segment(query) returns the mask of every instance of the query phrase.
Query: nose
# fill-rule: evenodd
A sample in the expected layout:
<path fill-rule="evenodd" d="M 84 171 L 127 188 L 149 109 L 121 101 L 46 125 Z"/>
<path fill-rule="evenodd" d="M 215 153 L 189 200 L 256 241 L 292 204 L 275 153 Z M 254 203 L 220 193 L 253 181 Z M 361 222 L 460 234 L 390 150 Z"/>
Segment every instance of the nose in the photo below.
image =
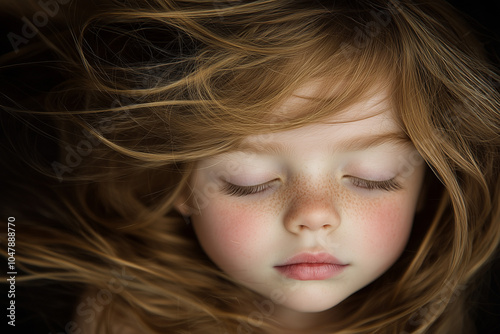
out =
<path fill-rule="evenodd" d="M 318 193 L 313 191 L 301 194 L 295 197 L 290 203 L 284 218 L 284 224 L 286 229 L 293 233 L 298 234 L 305 230 L 315 231 L 320 230 L 327 230 L 327 233 L 338 228 L 340 224 L 340 217 L 338 209 L 335 202 L 334 195 L 330 192 Z"/>

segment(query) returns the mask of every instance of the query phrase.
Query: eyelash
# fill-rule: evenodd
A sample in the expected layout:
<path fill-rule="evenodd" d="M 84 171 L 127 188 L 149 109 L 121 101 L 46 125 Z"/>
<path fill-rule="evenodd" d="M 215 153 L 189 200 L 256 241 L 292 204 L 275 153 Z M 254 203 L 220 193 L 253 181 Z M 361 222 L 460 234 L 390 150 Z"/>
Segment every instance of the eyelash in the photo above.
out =
<path fill-rule="evenodd" d="M 271 187 L 269 183 L 270 182 L 262 184 L 253 186 L 240 186 L 225 182 L 224 186 L 223 186 L 222 190 L 231 196 L 245 196 L 253 194 L 262 192 L 266 190 Z"/>
<path fill-rule="evenodd" d="M 369 180 L 353 177 L 349 177 L 352 181 L 353 185 L 359 188 L 370 190 L 396 191 L 402 188 L 400 184 L 396 180 L 392 179 L 381 181 L 375 181 Z M 231 196 L 245 196 L 254 194 L 262 192 L 266 190 L 271 187 L 270 182 L 258 185 L 252 186 L 240 186 L 225 182 L 222 190 Z"/>
<path fill-rule="evenodd" d="M 401 189 L 401 186 L 394 178 L 392 179 L 381 181 L 375 181 L 369 180 L 353 177 L 348 177 L 353 181 L 351 181 L 353 185 L 359 188 L 370 190 L 396 191 Z"/>

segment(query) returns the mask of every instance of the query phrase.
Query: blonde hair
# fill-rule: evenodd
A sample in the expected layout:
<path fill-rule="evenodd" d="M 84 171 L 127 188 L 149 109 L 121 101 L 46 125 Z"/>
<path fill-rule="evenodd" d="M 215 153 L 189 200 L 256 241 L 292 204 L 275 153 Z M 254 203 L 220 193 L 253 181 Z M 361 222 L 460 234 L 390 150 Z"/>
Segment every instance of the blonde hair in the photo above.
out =
<path fill-rule="evenodd" d="M 27 273 L 23 280 L 48 280 L 89 287 L 89 293 L 112 299 L 95 315 L 97 332 L 113 332 L 110 323 L 119 315 L 119 319 L 141 333 L 209 333 L 270 332 L 278 327 L 254 305 L 263 298 L 232 281 L 205 256 L 192 231 L 172 205 L 188 188 L 188 181 L 197 161 L 235 148 L 247 135 L 273 132 L 319 122 L 370 94 L 374 86 L 387 88 L 399 123 L 429 167 L 423 209 L 416 215 L 410 244 L 398 262 L 382 277 L 342 302 L 342 321 L 320 330 L 338 333 L 471 333 L 468 305 L 476 282 L 496 253 L 500 240 L 500 151 L 499 93 L 493 85 L 499 78 L 464 23 L 444 1 L 214 1 L 141 0 L 124 2 L 103 2 L 86 17 L 76 19 L 72 11 L 70 33 L 42 36 L 59 60 L 58 67 L 67 79 L 45 96 L 45 110 L 17 111 L 17 115 L 35 115 L 50 122 L 48 127 L 59 147 L 58 156 L 47 166 L 36 167 L 47 177 L 38 185 L 16 191 L 38 199 L 35 209 L 16 213 L 23 219 L 23 237 L 16 240 L 18 266 Z M 272 113 L 302 85 L 316 79 L 325 82 L 320 98 L 312 100 L 299 116 L 275 118 Z M 339 82 L 343 87 L 332 97 L 327 95 Z M 120 283 L 123 289 L 111 289 L 110 280 Z M 205 195 L 209 206 L 209 189 Z"/>

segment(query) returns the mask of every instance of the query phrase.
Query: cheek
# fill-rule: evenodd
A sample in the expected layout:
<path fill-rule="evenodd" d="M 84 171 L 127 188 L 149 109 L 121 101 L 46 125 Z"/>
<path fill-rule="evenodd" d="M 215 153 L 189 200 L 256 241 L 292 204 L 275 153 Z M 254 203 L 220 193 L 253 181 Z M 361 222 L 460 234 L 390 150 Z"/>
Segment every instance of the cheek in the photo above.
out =
<path fill-rule="evenodd" d="M 400 255 L 408 240 L 412 225 L 414 210 L 414 205 L 403 200 L 394 200 L 390 201 L 380 201 L 372 205 L 363 213 L 358 216 L 359 228 L 358 232 L 362 238 L 360 246 L 365 253 L 380 260 L 385 259 L 389 262 L 394 260 Z"/>
<path fill-rule="evenodd" d="M 244 265 L 241 260 L 243 258 L 251 261 L 252 259 L 261 256 L 258 251 L 264 249 L 264 240 L 263 236 L 267 235 L 265 220 L 261 213 L 257 209 L 250 206 L 239 206 L 222 202 L 218 203 L 215 201 L 198 215 L 192 217 L 194 229 L 201 245 L 209 257 L 220 267 L 225 270 L 230 271 Z"/>

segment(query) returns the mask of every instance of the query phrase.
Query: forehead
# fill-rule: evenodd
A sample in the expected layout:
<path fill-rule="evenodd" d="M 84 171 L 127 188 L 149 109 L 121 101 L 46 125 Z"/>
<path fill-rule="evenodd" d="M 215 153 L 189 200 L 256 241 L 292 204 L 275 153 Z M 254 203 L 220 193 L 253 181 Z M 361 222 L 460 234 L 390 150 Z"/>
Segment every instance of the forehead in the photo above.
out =
<path fill-rule="evenodd" d="M 384 115 L 378 118 L 390 119 L 395 120 L 394 108 L 390 99 L 390 91 L 388 87 L 379 82 L 371 84 L 369 88 L 364 88 L 357 99 L 353 100 L 353 94 L 345 94 L 346 91 L 350 92 L 356 90 L 351 87 L 346 87 L 346 83 L 338 82 L 325 78 L 321 79 L 313 80 L 300 87 L 277 108 L 272 113 L 273 119 L 288 119 L 307 116 L 306 113 L 311 112 L 310 106 L 311 102 L 318 103 L 319 107 L 322 101 L 328 101 L 337 100 L 339 105 L 343 105 L 343 99 L 347 103 L 348 107 L 335 110 L 331 110 L 331 116 L 323 123 L 332 123 L 351 122 L 377 116 L 379 113 Z"/>
<path fill-rule="evenodd" d="M 407 145 L 412 144 L 399 125 L 394 116 L 394 112 L 386 91 L 382 90 L 374 90 L 367 97 L 356 102 L 345 109 L 333 114 L 320 122 L 308 123 L 294 129 L 260 135 L 253 135 L 245 138 L 239 147 L 240 150 L 275 152 L 291 152 L 293 148 L 313 151 L 324 146 L 331 152 L 360 150 L 386 143 Z M 314 98 L 319 88 L 317 84 L 306 86 L 299 90 L 282 105 L 277 111 L 282 117 L 293 116 L 302 111 L 305 104 Z"/>

